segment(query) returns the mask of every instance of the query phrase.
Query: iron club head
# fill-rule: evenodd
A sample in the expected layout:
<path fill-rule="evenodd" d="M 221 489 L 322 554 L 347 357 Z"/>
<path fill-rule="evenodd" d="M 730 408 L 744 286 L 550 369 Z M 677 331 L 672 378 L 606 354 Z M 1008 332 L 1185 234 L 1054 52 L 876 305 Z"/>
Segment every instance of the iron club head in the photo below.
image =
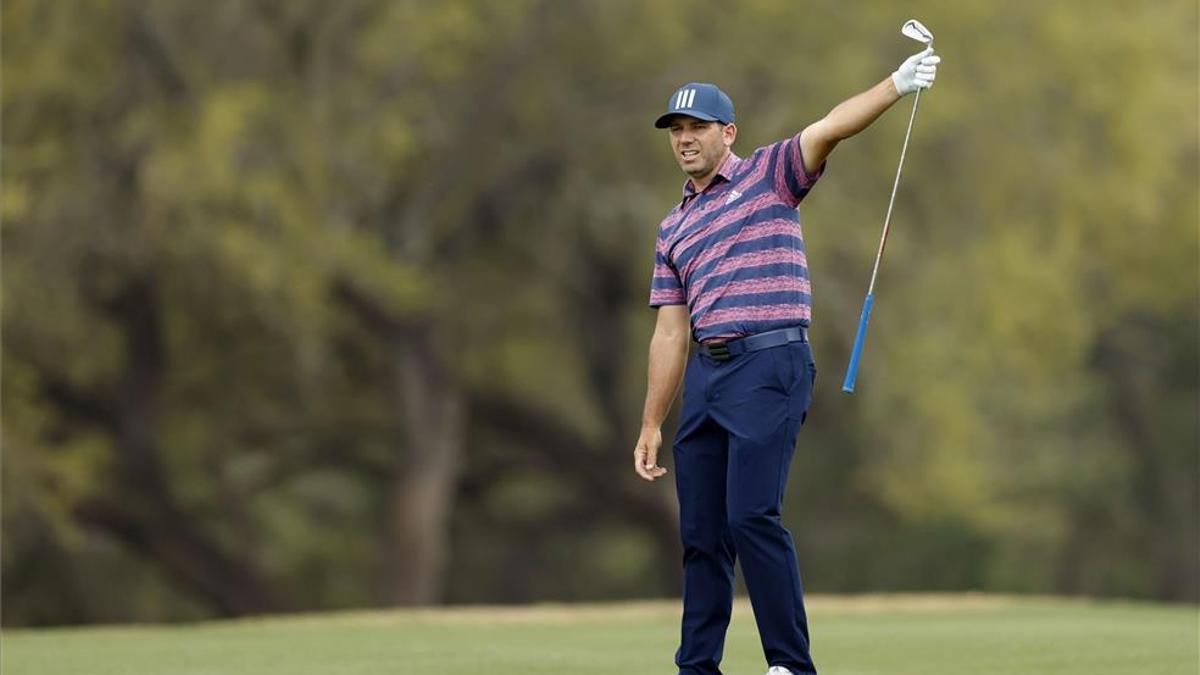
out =
<path fill-rule="evenodd" d="M 927 45 L 932 44 L 934 37 L 932 33 L 920 22 L 914 19 L 905 22 L 902 27 L 901 31 L 904 36 Z"/>

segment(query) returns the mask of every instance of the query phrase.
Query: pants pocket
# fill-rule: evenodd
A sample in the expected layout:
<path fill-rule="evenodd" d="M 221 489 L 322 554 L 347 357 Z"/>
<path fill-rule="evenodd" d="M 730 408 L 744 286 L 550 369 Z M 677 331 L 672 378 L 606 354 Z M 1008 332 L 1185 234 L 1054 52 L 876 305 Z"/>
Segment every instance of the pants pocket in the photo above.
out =
<path fill-rule="evenodd" d="M 791 398 L 789 409 L 792 418 L 799 420 L 802 426 L 807 416 L 807 412 L 812 401 L 817 371 L 816 365 L 812 355 L 810 346 L 806 343 L 794 343 L 788 346 L 790 351 L 793 351 L 792 360 L 797 366 L 797 372 L 794 385 L 789 394 Z"/>

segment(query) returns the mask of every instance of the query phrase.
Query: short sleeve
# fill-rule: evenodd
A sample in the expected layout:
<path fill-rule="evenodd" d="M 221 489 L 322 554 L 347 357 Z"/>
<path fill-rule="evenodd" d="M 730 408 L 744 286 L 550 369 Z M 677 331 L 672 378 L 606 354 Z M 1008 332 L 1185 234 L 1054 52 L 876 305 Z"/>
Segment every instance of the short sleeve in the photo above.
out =
<path fill-rule="evenodd" d="M 805 167 L 800 140 L 800 133 L 789 139 L 767 146 L 768 168 L 774 191 L 780 198 L 795 206 L 800 203 L 823 173 L 825 166 L 824 162 L 816 171 L 810 174 Z"/>
<path fill-rule="evenodd" d="M 652 307 L 685 304 L 686 300 L 681 281 L 676 270 L 667 257 L 667 247 L 663 232 L 661 228 L 656 246 L 655 262 L 648 304 Z"/>

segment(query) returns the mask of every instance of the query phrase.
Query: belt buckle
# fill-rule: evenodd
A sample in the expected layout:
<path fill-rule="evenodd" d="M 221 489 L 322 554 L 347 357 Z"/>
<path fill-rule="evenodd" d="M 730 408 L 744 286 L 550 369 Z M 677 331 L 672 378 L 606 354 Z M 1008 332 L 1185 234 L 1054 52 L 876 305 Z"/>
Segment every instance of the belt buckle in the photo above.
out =
<path fill-rule="evenodd" d="M 727 342 L 720 342 L 718 343 L 710 343 L 705 346 L 705 350 L 709 357 L 716 361 L 723 362 L 732 359 Z"/>

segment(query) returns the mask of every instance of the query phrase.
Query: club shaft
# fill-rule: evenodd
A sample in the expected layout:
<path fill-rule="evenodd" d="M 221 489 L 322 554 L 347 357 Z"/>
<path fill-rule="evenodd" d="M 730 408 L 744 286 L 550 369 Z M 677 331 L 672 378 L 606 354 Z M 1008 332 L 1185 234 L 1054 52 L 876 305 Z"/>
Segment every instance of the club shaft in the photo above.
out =
<path fill-rule="evenodd" d="M 890 228 L 890 221 L 911 133 L 919 103 L 921 90 L 917 89 L 908 123 L 885 217 L 880 241 L 871 276 L 870 281 L 843 386 L 843 393 L 854 393 L 858 368 L 868 328 L 877 277 Z M 928 40 L 919 40 L 925 42 L 928 47 L 932 47 L 932 35 L 918 23 L 922 35 L 930 35 Z M 902 28 L 905 35 L 910 35 Z"/>
<path fill-rule="evenodd" d="M 915 95 L 914 102 L 903 143 L 900 157 L 885 217 L 881 238 L 868 289 L 868 295 L 873 295 L 878 273 L 890 228 L 890 221 L 901 175 L 907 148 L 920 98 L 921 90 L 918 89 Z"/>

